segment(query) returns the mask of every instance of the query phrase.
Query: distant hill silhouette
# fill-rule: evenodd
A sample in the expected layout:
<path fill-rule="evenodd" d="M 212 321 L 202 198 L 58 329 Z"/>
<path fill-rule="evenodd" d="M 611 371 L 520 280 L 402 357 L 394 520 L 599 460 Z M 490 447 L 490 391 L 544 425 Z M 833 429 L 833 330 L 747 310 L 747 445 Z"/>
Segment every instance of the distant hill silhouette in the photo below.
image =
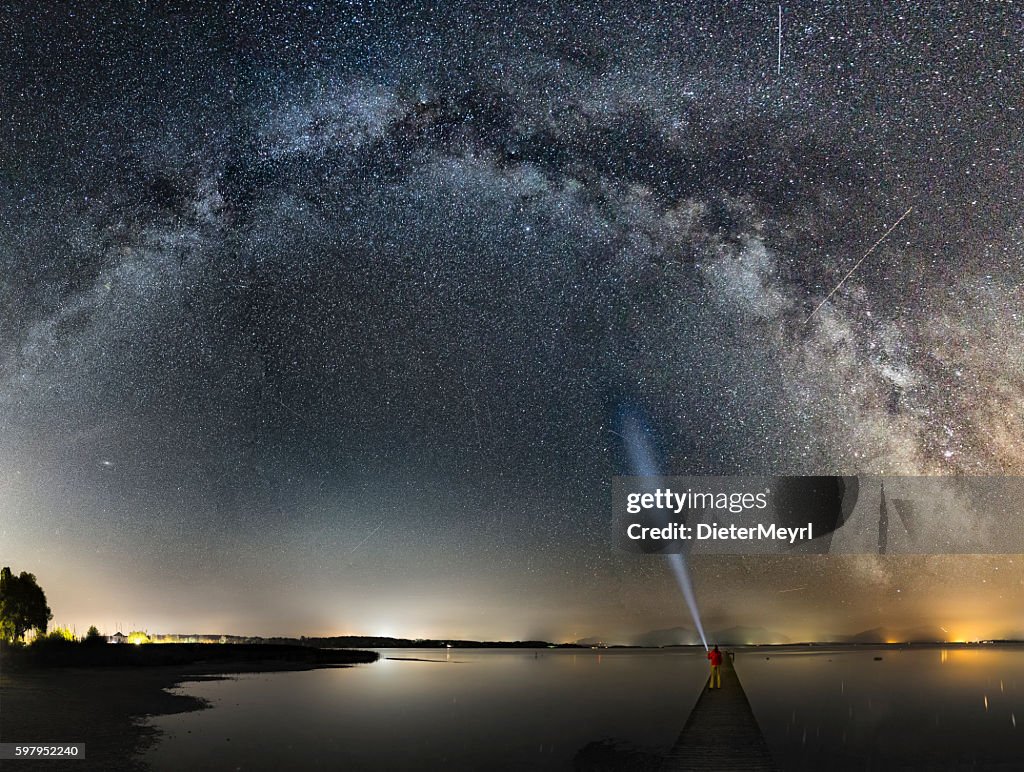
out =
<path fill-rule="evenodd" d="M 908 630 L 902 631 L 895 637 L 901 641 L 929 642 L 936 641 L 948 641 L 951 637 L 949 633 L 943 630 L 938 626 L 921 626 Z"/>
<path fill-rule="evenodd" d="M 862 631 L 858 633 L 850 635 L 840 635 L 832 637 L 835 642 L 848 643 L 882 643 L 894 639 L 895 633 L 882 627 L 878 627 Z"/>
<path fill-rule="evenodd" d="M 713 630 L 708 633 L 708 642 L 729 645 L 758 644 L 783 644 L 793 642 L 790 638 L 784 634 L 761 627 L 747 626 L 735 626 L 719 630 Z M 695 630 L 681 626 L 650 631 L 637 636 L 632 640 L 633 645 L 654 647 L 678 645 L 698 645 L 702 642 Z"/>
<path fill-rule="evenodd" d="M 702 643 L 695 630 L 683 627 L 674 627 L 650 631 L 637 636 L 631 641 L 632 645 L 655 647 L 677 645 L 694 645 Z"/>
<path fill-rule="evenodd" d="M 862 631 L 852 635 L 837 635 L 830 638 L 832 642 L 847 643 L 872 644 L 894 642 L 919 642 L 923 643 L 932 642 L 948 642 L 952 638 L 949 633 L 938 626 L 926 625 L 913 628 L 903 629 L 896 629 L 884 627 L 877 627 Z"/>
<path fill-rule="evenodd" d="M 312 637 L 303 636 L 298 639 L 288 638 L 269 638 L 263 640 L 274 643 L 296 643 L 301 645 L 325 648 L 511 648 L 572 648 L 578 644 L 553 643 L 539 640 L 518 641 L 481 641 L 458 639 L 411 639 L 375 636 L 350 636 Z"/>
<path fill-rule="evenodd" d="M 713 631 L 709 636 L 709 642 L 730 645 L 757 644 L 783 644 L 792 643 L 792 639 L 785 635 L 776 631 L 771 631 L 763 627 L 745 626 L 734 626 L 723 630 Z"/>

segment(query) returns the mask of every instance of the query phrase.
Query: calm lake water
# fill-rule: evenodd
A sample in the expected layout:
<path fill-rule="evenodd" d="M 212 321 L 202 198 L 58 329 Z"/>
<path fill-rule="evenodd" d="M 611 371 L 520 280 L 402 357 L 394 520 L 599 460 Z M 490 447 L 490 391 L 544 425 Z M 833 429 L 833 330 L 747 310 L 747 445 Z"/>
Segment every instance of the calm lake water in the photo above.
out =
<path fill-rule="evenodd" d="M 755 715 L 779 765 L 786 770 L 857 769 L 1024 769 L 1024 647 L 990 647 L 981 647 L 839 650 L 815 649 L 808 652 L 750 652 L 737 655 L 737 668 Z"/>
<path fill-rule="evenodd" d="M 144 758 L 157 770 L 204 769 L 278 770 L 284 768 L 394 770 L 453 769 L 498 769 L 649 768 L 676 740 L 707 678 L 704 651 L 430 650 L 382 650 L 380 662 L 351 668 L 235 676 L 229 681 L 187 683 L 181 691 L 211 700 L 213 709 L 152 719 L 165 739 Z M 1024 649 L 978 649 L 739 650 L 735 665 L 770 747 L 782 769 L 937 769 L 1020 768 L 1024 757 L 1024 692 Z"/>

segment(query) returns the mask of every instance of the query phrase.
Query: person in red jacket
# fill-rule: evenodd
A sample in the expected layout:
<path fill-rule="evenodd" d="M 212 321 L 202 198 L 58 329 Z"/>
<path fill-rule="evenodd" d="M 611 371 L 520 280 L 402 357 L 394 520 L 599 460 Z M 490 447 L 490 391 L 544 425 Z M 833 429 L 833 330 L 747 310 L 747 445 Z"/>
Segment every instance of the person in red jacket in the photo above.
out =
<path fill-rule="evenodd" d="M 721 688 L 721 675 L 720 670 L 722 662 L 722 656 L 717 643 L 712 650 L 707 653 L 707 658 L 710 660 L 711 674 L 709 681 L 709 689 Z"/>

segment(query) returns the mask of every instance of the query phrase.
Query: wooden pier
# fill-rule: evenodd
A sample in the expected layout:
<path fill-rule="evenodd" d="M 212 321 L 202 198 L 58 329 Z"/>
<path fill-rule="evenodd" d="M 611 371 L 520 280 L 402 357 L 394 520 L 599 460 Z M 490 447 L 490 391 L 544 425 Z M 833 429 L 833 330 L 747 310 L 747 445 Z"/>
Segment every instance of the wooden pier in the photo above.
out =
<path fill-rule="evenodd" d="M 673 748 L 666 755 L 662 770 L 715 770 L 773 772 L 777 770 L 733 665 L 731 656 L 726 654 L 721 667 L 721 689 L 709 690 L 706 684 Z"/>

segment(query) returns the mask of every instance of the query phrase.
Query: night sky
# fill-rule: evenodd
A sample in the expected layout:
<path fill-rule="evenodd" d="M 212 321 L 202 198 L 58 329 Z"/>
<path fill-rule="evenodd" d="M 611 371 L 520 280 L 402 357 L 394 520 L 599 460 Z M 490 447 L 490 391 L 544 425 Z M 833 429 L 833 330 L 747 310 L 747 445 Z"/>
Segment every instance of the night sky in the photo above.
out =
<path fill-rule="evenodd" d="M 610 534 L 610 477 L 627 471 L 615 418 L 628 405 L 648 415 L 666 473 L 1024 475 L 1024 10 L 1007 3 L 785 3 L 780 73 L 776 3 L 491 3 L 318 3 L 15 3 L 0 11 L 0 484 L 0 563 L 36 573 L 59 623 L 183 632 L 617 639 L 690 621 L 664 561 L 615 551 Z M 1023 632 L 1024 556 L 867 557 L 699 558 L 692 570 L 708 629 L 750 624 L 802 638 L 940 623 L 974 637 Z M 812 311 L 909 207 L 909 214 L 808 321 Z"/>

